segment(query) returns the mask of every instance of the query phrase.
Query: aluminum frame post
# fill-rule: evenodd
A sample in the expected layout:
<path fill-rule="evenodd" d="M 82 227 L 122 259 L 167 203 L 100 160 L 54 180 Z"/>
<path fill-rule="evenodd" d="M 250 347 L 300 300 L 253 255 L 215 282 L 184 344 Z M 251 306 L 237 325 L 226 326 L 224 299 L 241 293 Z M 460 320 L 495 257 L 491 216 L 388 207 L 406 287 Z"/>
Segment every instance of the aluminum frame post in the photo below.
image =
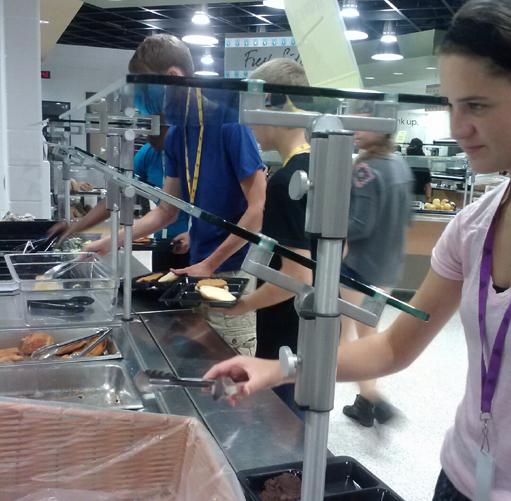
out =
<path fill-rule="evenodd" d="M 339 282 L 343 243 L 347 235 L 352 171 L 353 133 L 343 130 L 343 123 L 339 117 L 323 116 L 316 120 L 312 128 L 311 139 L 311 158 L 309 176 L 311 182 L 309 186 L 305 228 L 307 232 L 318 237 L 318 250 L 312 313 L 313 321 L 300 317 L 299 347 L 301 352 L 298 356 L 299 364 L 295 394 L 296 401 L 306 409 L 305 447 L 302 482 L 302 501 L 315 501 L 323 499 L 326 468 L 326 457 L 329 421 L 329 412 L 333 408 L 337 365 L 337 353 L 340 331 L 340 310 L 338 302 Z"/>
<path fill-rule="evenodd" d="M 64 192 L 64 218 L 69 224 L 71 221 L 71 196 L 70 157 L 69 155 L 65 155 L 62 161 L 62 173 Z"/>
<path fill-rule="evenodd" d="M 131 284 L 131 265 L 134 215 L 135 190 L 132 186 L 128 186 L 121 189 L 120 223 L 124 229 L 124 246 L 123 289 L 123 320 L 131 320 L 132 289 Z M 135 133 L 128 128 L 120 138 L 120 166 L 126 177 L 133 178 L 133 163 L 134 145 Z"/>

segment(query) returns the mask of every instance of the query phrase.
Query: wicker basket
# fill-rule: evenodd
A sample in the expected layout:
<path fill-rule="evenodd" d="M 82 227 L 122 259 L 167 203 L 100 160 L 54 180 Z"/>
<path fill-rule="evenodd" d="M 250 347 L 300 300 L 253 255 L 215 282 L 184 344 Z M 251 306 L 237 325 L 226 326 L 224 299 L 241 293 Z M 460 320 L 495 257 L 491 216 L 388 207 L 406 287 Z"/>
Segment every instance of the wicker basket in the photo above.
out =
<path fill-rule="evenodd" d="M 17 399 L 0 399 L 0 501 L 70 500 L 74 501 L 119 500 L 236 501 L 243 499 L 242 491 L 234 474 L 221 452 L 200 423 L 192 418 L 126 411 L 107 411 Z"/>

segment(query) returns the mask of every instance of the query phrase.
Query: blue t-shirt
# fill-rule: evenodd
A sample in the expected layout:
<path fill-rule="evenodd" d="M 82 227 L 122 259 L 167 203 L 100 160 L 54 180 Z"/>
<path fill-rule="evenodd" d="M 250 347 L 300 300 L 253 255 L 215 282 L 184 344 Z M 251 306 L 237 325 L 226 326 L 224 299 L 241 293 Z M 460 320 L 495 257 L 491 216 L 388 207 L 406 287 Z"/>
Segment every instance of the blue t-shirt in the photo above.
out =
<path fill-rule="evenodd" d="M 194 205 L 236 224 L 247 209 L 247 203 L 239 182 L 252 175 L 263 166 L 253 134 L 247 127 L 235 122 L 231 111 L 220 105 L 207 110 L 207 118 L 205 122 L 199 178 Z M 196 117 L 196 106 L 190 106 L 190 115 L 195 114 L 188 122 L 194 125 L 180 125 L 170 128 L 165 141 L 166 163 L 166 175 L 170 177 L 179 177 L 183 199 L 190 202 L 186 176 L 185 151 L 185 129 L 187 135 L 190 178 L 193 178 L 198 143 L 199 129 Z M 228 232 L 199 219 L 193 219 L 190 235 L 190 261 L 192 265 L 203 260 L 213 253 L 228 236 Z M 222 264 L 216 271 L 230 271 L 239 270 L 247 251 L 246 245 Z"/>
<path fill-rule="evenodd" d="M 154 187 L 162 188 L 163 182 L 163 158 L 162 151 L 155 150 L 149 143 L 145 143 L 137 153 L 134 158 L 134 173 L 144 182 Z M 188 216 L 185 212 L 180 211 L 177 221 L 167 227 L 167 238 L 172 238 L 181 233 L 188 231 Z M 156 239 L 162 239 L 162 232 L 160 231 L 154 234 Z"/>

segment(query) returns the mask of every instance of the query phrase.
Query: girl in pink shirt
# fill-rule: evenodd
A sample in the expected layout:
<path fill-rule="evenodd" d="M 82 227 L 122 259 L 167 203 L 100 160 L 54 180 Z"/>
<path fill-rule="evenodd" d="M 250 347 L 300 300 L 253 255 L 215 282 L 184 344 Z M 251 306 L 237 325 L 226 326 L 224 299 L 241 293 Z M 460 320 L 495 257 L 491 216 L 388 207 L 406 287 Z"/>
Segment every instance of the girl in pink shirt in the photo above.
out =
<path fill-rule="evenodd" d="M 507 181 L 460 212 L 447 227 L 434 249 L 429 273 L 410 304 L 431 314 L 429 322 L 424 322 L 402 313 L 386 331 L 351 343 L 338 352 L 338 381 L 353 381 L 379 377 L 402 370 L 414 361 L 459 308 L 467 340 L 469 360 L 465 394 L 459 406 L 454 424 L 446 436 L 441 455 L 442 470 L 435 490 L 433 501 L 511 501 L 511 316 L 511 209 L 510 182 Z M 472 169 L 480 174 L 508 170 L 511 159 L 511 2 L 507 0 L 470 0 L 459 9 L 443 42 L 440 54 L 440 71 L 442 94 L 448 96 L 451 112 L 451 132 L 469 157 Z M 205 377 L 230 376 L 239 381 L 239 398 L 265 387 L 275 386 L 284 382 L 278 361 L 237 357 L 212 367 Z"/>

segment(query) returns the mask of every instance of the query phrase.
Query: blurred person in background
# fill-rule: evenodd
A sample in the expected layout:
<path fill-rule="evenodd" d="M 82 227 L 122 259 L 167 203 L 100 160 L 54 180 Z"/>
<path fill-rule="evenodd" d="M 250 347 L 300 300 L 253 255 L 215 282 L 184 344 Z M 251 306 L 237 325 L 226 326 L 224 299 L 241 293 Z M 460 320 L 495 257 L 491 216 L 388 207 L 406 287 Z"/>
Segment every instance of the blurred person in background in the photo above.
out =
<path fill-rule="evenodd" d="M 342 263 L 341 273 L 357 280 L 370 284 L 376 285 L 389 291 L 396 285 L 401 275 L 404 259 L 406 231 L 411 217 L 411 190 L 413 179 L 410 169 L 402 157 L 394 154 L 394 144 L 390 135 L 381 133 L 361 131 L 355 133 L 355 144 L 360 152 L 354 163 L 350 204 L 348 233 L 347 238 L 347 253 Z M 369 427 L 373 425 L 375 419 L 382 424 L 392 418 L 395 411 L 376 390 L 376 380 L 359 381 L 360 391 L 353 404 L 343 407 L 344 414 L 364 426 Z M 375 333 L 376 329 L 355 321 L 343 316 L 341 345 L 357 337 L 365 337 Z M 349 288 L 341 287 L 341 294 L 343 299 L 366 308 L 380 316 L 383 310 L 384 304 L 368 298 L 361 293 Z M 354 113 L 369 116 L 374 115 L 374 103 L 366 102 L 355 106 Z"/>
<path fill-rule="evenodd" d="M 169 270 L 171 268 L 183 268 L 189 265 L 189 246 L 188 231 L 189 217 L 184 211 L 180 211 L 176 221 L 165 228 L 155 233 L 156 248 L 152 252 L 152 272 Z M 160 136 L 148 136 L 148 140 L 136 154 L 134 160 L 134 174 L 143 182 L 155 187 L 162 188 L 165 173 L 163 159 L 164 142 L 169 126 L 161 126 Z M 173 241 L 173 246 L 169 246 L 169 240 Z"/>

